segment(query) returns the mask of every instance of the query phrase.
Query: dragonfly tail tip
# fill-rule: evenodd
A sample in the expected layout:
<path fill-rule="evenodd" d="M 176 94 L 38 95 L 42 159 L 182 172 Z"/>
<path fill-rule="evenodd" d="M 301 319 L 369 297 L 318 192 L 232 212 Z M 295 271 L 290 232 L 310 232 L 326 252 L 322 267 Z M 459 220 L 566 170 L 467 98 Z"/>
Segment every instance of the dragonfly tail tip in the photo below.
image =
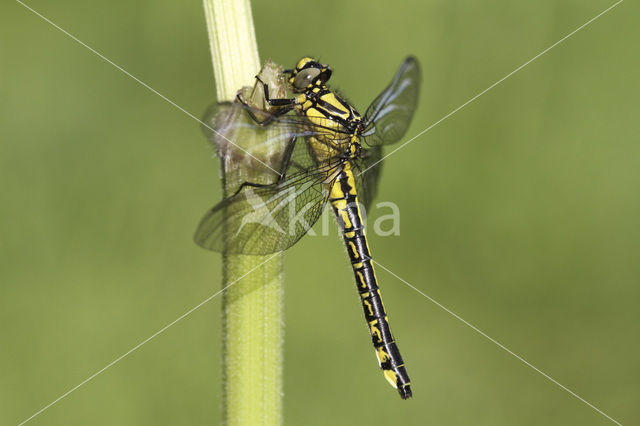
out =
<path fill-rule="evenodd" d="M 404 400 L 408 399 L 412 397 L 412 393 L 411 389 L 409 385 L 405 385 L 398 388 L 399 393 L 402 399 Z"/>

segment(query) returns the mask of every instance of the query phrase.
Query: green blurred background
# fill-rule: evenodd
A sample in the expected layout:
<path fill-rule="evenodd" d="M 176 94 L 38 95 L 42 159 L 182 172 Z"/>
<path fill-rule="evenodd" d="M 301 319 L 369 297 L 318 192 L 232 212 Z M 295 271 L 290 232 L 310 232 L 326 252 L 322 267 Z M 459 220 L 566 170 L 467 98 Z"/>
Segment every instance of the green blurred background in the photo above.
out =
<path fill-rule="evenodd" d="M 400 237 L 371 237 L 372 251 L 379 262 L 625 425 L 640 424 L 640 287 L 640 160 L 637 124 L 639 90 L 637 4 L 627 1 L 386 160 L 378 200 L 396 202 L 402 211 Z M 0 406 L 0 424 L 17 424 L 219 289 L 220 255 L 197 248 L 190 238 L 202 214 L 220 198 L 218 167 L 197 123 L 13 1 L 0 5 L 0 189 Z M 388 312 L 414 384 L 415 399 L 402 402 L 378 372 L 343 247 L 334 233 L 331 237 L 305 239 L 286 254 L 285 421 L 291 425 L 607 425 L 611 422 L 389 274 L 378 270 Z M 405 55 L 415 54 L 423 66 L 424 77 L 419 108 L 408 136 L 414 135 L 614 3 L 605 0 L 520 2 L 431 0 L 406 2 L 255 2 L 254 15 L 261 56 L 291 66 L 303 54 L 316 55 L 334 67 L 333 84 L 362 110 L 387 83 Z M 220 298 L 216 298 L 34 419 L 33 425 L 155 425 L 218 424 L 220 417 Z M 32 0 L 28 4 L 197 116 L 214 100 L 214 87 L 201 2 Z M 327 274 L 332 264 L 344 265 L 340 276 Z"/>

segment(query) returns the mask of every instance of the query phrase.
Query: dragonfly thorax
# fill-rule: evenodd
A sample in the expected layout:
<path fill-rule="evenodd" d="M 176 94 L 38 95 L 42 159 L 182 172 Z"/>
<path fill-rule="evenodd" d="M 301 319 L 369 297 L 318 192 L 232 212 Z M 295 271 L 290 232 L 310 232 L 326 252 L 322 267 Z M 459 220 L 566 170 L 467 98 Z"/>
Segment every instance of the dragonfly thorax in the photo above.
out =
<path fill-rule="evenodd" d="M 296 109 L 313 123 L 328 129 L 350 134 L 361 134 L 363 130 L 362 118 L 354 107 L 331 90 L 326 84 L 332 74 L 331 68 L 311 57 L 302 57 L 294 69 L 284 71 L 290 75 L 289 81 L 293 92 L 301 93 L 296 99 Z"/>

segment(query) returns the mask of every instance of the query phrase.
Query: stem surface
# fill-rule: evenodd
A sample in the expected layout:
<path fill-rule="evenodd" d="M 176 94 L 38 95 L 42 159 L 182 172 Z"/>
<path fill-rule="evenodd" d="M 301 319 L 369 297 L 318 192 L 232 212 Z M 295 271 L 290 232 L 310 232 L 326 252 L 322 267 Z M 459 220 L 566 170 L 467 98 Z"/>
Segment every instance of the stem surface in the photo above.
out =
<path fill-rule="evenodd" d="M 252 270 L 248 275 L 226 290 L 223 296 L 223 423 L 230 426 L 277 425 L 282 424 L 283 304 L 282 256 L 278 254 L 263 265 L 258 266 L 271 256 L 256 256 L 234 255 L 223 253 L 223 287 Z M 204 5 L 212 57 L 218 101 L 231 101 L 240 88 L 254 83 L 254 77 L 260 68 L 259 58 L 249 0 L 204 0 Z M 230 195 L 238 182 L 249 180 L 259 183 L 260 177 L 254 172 L 248 172 L 223 155 L 221 161 L 223 193 L 225 197 Z"/>

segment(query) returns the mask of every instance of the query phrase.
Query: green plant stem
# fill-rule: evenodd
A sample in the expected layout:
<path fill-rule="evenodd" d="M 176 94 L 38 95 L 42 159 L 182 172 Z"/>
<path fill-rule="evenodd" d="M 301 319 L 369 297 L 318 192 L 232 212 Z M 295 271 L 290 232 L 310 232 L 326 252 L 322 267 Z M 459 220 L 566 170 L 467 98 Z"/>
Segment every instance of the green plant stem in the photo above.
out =
<path fill-rule="evenodd" d="M 224 292 L 223 299 L 223 419 L 225 425 L 278 425 L 282 423 L 282 397 L 283 327 L 282 312 L 283 300 L 282 255 L 278 254 L 268 261 L 269 256 L 254 256 L 223 254 L 223 287 L 246 275 Z M 218 101 L 233 100 L 238 89 L 246 85 L 253 85 L 255 75 L 260 68 L 259 58 L 249 0 L 204 0 L 204 5 L 212 57 Z M 221 158 L 223 193 L 228 196 L 235 184 L 247 179 L 247 172 L 241 167 L 231 164 L 229 158 Z"/>

